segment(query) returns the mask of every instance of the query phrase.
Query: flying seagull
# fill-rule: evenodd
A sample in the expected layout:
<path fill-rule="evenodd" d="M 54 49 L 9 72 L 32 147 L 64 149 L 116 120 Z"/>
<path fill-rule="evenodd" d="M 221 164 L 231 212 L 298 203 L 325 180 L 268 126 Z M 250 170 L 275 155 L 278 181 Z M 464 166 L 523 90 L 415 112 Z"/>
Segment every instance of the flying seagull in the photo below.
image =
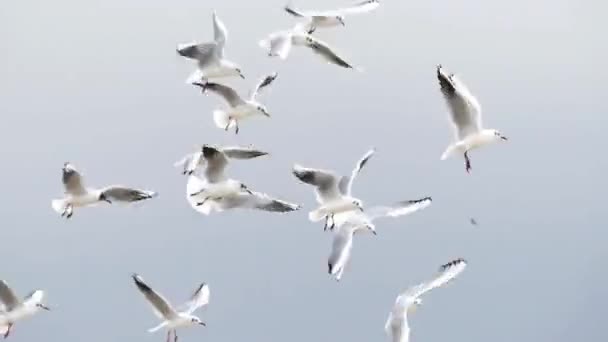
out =
<path fill-rule="evenodd" d="M 311 35 L 307 31 L 307 25 L 299 23 L 290 29 L 272 33 L 265 39 L 260 41 L 259 45 L 266 50 L 269 57 L 278 57 L 283 60 L 287 58 L 292 46 L 301 46 L 306 47 L 315 53 L 329 63 L 348 69 L 353 69 L 359 71 L 363 70 L 355 66 L 342 57 L 327 43 Z"/>
<path fill-rule="evenodd" d="M 176 310 L 162 295 L 155 291 L 148 285 L 144 281 L 138 274 L 133 274 L 132 277 L 138 290 L 140 291 L 151 305 L 154 312 L 163 322 L 147 331 L 151 332 L 155 332 L 163 328 L 167 329 L 167 342 L 170 342 L 171 331 L 173 332 L 174 342 L 177 342 L 177 328 L 182 327 L 200 325 L 207 326 L 199 317 L 192 315 L 196 310 L 209 304 L 210 293 L 209 286 L 205 283 L 200 284 L 188 302 L 183 305 L 183 310 Z"/>
<path fill-rule="evenodd" d="M 328 262 L 328 272 L 332 275 L 339 281 L 350 258 L 354 235 L 360 231 L 368 231 L 376 235 L 376 229 L 373 220 L 384 217 L 395 217 L 407 215 L 427 207 L 431 204 L 432 200 L 429 196 L 418 200 L 401 201 L 391 205 L 383 206 L 375 206 L 367 209 L 363 212 L 358 210 L 353 210 L 346 212 L 335 214 L 333 220 L 335 224 L 334 235 L 332 246 L 332 250 Z"/>
<path fill-rule="evenodd" d="M 194 82 L 193 84 L 200 87 L 202 93 L 209 91 L 221 96 L 229 105 L 229 109 L 225 110 L 216 109 L 213 113 L 214 121 L 218 127 L 227 131 L 234 126 L 236 135 L 239 131 L 239 122 L 246 118 L 256 116 L 262 116 L 271 117 L 264 105 L 260 104 L 257 100 L 257 96 L 262 89 L 268 87 L 277 77 L 277 73 L 273 73 L 264 77 L 258 82 L 248 98 L 244 99 L 231 87 L 217 83 L 207 82 Z"/>
<path fill-rule="evenodd" d="M 212 174 L 205 177 L 209 178 L 213 178 L 213 175 L 223 176 L 223 171 L 228 164 L 228 159 L 250 159 L 260 157 L 268 154 L 269 153 L 248 147 L 212 147 L 209 145 L 204 145 L 197 151 L 187 155 L 173 165 L 176 167 L 182 168 L 182 174 L 189 176 L 201 169 L 205 165 L 210 165 L 213 167 L 205 171 Z M 207 163 L 208 158 L 212 159 L 211 164 Z M 207 159 L 204 154 L 207 150 Z M 216 150 L 220 153 L 215 153 Z"/>
<path fill-rule="evenodd" d="M 41 290 L 36 290 L 29 294 L 22 300 L 18 298 L 11 288 L 7 284 L 4 280 L 0 280 L 0 307 L 0 333 L 6 338 L 10 335 L 13 325 L 20 320 L 33 315 L 41 309 L 49 311 L 51 310 L 42 303 L 44 292 Z"/>
<path fill-rule="evenodd" d="M 225 77 L 232 76 L 237 76 L 244 77 L 239 66 L 233 62 L 229 61 L 224 58 L 224 50 L 227 39 L 227 29 L 214 10 L 213 15 L 214 41 L 205 43 L 198 43 L 194 42 L 177 45 L 177 53 L 182 56 L 196 61 L 197 65 L 197 70 L 185 81 L 190 84 L 194 82 L 199 82 L 204 79 Z"/>
<path fill-rule="evenodd" d="M 309 213 L 309 218 L 313 223 L 325 218 L 325 230 L 335 224 L 328 225 L 335 214 L 352 210 L 363 210 L 363 206 L 361 201 L 351 195 L 353 181 L 375 152 L 375 149 L 371 149 L 359 160 L 349 176 L 339 176 L 332 171 L 309 168 L 296 164 L 293 168 L 293 172 L 294 176 L 304 183 L 314 186 L 317 201 L 321 206 Z"/>
<path fill-rule="evenodd" d="M 206 145 L 202 149 L 202 157 L 206 166 L 203 172 L 195 172 L 189 176 L 186 188 L 187 199 L 193 209 L 208 216 L 213 211 L 223 211 L 238 208 L 244 208 L 275 212 L 287 212 L 299 209 L 299 205 L 283 201 L 258 192 L 251 191 L 245 184 L 240 181 L 228 178 L 224 172 L 229 158 L 237 158 L 246 159 L 261 155 L 265 152 L 247 149 L 239 150 L 239 148 L 222 148 Z"/>
<path fill-rule="evenodd" d="M 471 168 L 471 164 L 468 153 L 471 150 L 479 147 L 508 139 L 495 129 L 483 129 L 481 118 L 481 107 L 479 103 L 466 86 L 453 74 L 447 74 L 443 69 L 441 65 L 437 65 L 437 75 L 442 93 L 450 110 L 451 120 L 454 126 L 456 141 L 448 147 L 441 157 L 441 161 L 456 153 L 464 153 L 466 171 L 470 174 Z"/>
<path fill-rule="evenodd" d="M 413 313 L 417 306 L 422 304 L 420 297 L 430 290 L 443 286 L 460 274 L 465 268 L 467 264 L 466 260 L 459 258 L 441 266 L 438 275 L 430 281 L 410 288 L 398 296 L 385 325 L 385 330 L 392 338 L 392 342 L 409 342 L 410 330 L 407 319 L 408 313 Z"/>
<path fill-rule="evenodd" d="M 157 195 L 155 192 L 130 188 L 118 185 L 112 185 L 100 189 L 86 188 L 83 183 L 83 178 L 79 171 L 70 163 L 66 162 L 62 170 L 62 179 L 65 189 L 65 198 L 52 200 L 52 208 L 63 217 L 70 218 L 73 214 L 75 207 L 84 207 L 94 205 L 103 202 L 112 203 L 113 201 L 120 202 L 133 202 L 145 200 L 155 197 Z"/>
<path fill-rule="evenodd" d="M 303 11 L 296 8 L 291 3 L 285 6 L 285 11 L 296 18 L 304 18 L 307 20 L 306 25 L 307 31 L 310 35 L 318 28 L 325 27 L 345 26 L 345 16 L 355 14 L 366 13 L 376 9 L 380 4 L 379 0 L 366 0 L 361 2 L 353 4 L 347 7 L 335 10 L 321 11 Z"/>

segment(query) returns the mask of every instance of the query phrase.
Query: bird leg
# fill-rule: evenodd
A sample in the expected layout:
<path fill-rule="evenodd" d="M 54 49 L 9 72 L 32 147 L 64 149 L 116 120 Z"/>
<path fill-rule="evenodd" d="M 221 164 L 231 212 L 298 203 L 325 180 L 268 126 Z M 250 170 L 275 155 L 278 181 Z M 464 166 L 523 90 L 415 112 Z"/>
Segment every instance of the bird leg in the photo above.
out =
<path fill-rule="evenodd" d="M 173 330 L 174 334 L 174 342 L 177 342 L 178 340 L 178 338 L 176 330 L 175 329 Z"/>
<path fill-rule="evenodd" d="M 225 131 L 229 131 L 228 130 L 233 119 L 231 119 L 233 118 L 229 116 L 228 119 L 229 119 L 227 125 L 225 127 Z"/>
<path fill-rule="evenodd" d="M 235 123 L 235 134 L 238 134 L 239 132 L 239 128 L 238 121 L 234 119 L 233 119 Z"/>
<path fill-rule="evenodd" d="M 171 330 L 168 330 L 167 333 L 167 337 L 166 342 L 170 342 L 170 340 Z"/>
<path fill-rule="evenodd" d="M 331 226 L 330 224 L 329 228 L 331 232 L 335 227 L 335 223 L 334 216 L 333 212 L 330 216 L 331 220 Z"/>
<path fill-rule="evenodd" d="M 7 330 L 3 337 L 4 337 L 5 340 L 10 334 L 11 330 L 11 329 L 13 325 L 14 324 L 10 323 L 9 322 Z"/>
<path fill-rule="evenodd" d="M 472 167 L 471 169 L 471 164 L 470 160 L 468 156 L 468 151 L 466 151 L 464 152 L 465 164 L 465 168 L 468 174 L 469 172 L 470 174 Z"/>
<path fill-rule="evenodd" d="M 328 229 L 329 217 L 327 214 L 325 217 L 324 231 L 326 231 Z"/>

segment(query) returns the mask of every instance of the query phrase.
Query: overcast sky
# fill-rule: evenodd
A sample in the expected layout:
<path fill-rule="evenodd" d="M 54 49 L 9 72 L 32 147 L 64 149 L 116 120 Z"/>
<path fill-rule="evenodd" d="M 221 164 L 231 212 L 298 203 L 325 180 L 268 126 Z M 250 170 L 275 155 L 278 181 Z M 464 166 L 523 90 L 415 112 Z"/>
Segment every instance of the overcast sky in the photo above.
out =
<path fill-rule="evenodd" d="M 256 43 L 272 31 L 290 27 L 294 20 L 282 11 L 283 0 L 141 1 L 42 1 L 5 1 L 0 12 L 0 112 L 3 118 L 0 151 L 2 157 L 1 200 L 0 274 L 21 296 L 38 287 L 47 290 L 47 304 L 53 308 L 15 326 L 13 341 L 163 341 L 164 335 L 145 332 L 158 322 L 128 276 L 135 271 L 177 305 L 186 300 L 202 280 L 210 283 L 211 305 L 200 314 L 209 327 L 181 330 L 182 341 L 389 341 L 382 328 L 397 293 L 434 275 L 439 265 L 459 256 L 467 259 L 470 265 L 457 281 L 428 295 L 422 308 L 411 317 L 412 341 L 607 341 L 608 334 L 603 324 L 608 314 L 605 207 L 607 160 L 605 150 L 607 57 L 605 7 L 596 1 L 536 0 L 386 1 L 372 14 L 347 18 L 347 27 L 317 32 L 365 73 L 330 66 L 308 51 L 295 48 L 287 61 L 269 59 Z M 357 159 L 373 145 L 378 151 L 354 185 L 356 194 L 369 204 L 432 196 L 434 205 L 409 217 L 378 221 L 378 236 L 357 235 L 350 265 L 339 284 L 326 273 L 331 236 L 307 220 L 307 211 L 316 206 L 311 188 L 298 182 L 289 172 L 294 163 L 349 172 Z M 185 199 L 185 180 L 171 164 L 202 143 L 252 145 L 269 152 L 271 156 L 232 164 L 228 172 L 253 188 L 304 205 L 303 211 L 284 215 L 237 210 L 205 218 L 191 209 Z M 247 79 L 224 80 L 245 93 L 262 75 L 276 70 L 280 76 L 263 98 L 272 116 L 243 122 L 238 136 L 214 127 L 211 111 L 224 104 L 215 96 L 205 96 L 183 82 L 195 67 L 175 53 L 176 43 L 211 40 L 213 7 L 230 30 L 225 56 L 241 64 Z M 438 160 L 453 136 L 434 73 L 438 62 L 459 75 L 483 104 L 485 126 L 500 129 L 510 142 L 472 152 L 473 174 L 466 175 L 462 158 Z M 66 160 L 81 168 L 87 185 L 125 184 L 159 191 L 160 197 L 135 207 L 103 207 L 80 210 L 67 222 L 50 209 L 50 200 L 62 195 L 61 168 Z M 332 8 L 343 1 L 296 1 L 301 8 Z M 480 225 L 469 225 L 472 216 Z"/>

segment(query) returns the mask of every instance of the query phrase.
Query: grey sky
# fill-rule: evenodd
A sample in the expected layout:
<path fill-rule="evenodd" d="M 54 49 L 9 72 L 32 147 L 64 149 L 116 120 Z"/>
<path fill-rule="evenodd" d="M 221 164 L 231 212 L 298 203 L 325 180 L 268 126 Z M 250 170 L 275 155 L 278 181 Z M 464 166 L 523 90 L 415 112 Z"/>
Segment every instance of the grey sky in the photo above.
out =
<path fill-rule="evenodd" d="M 295 50 L 286 62 L 268 59 L 256 43 L 271 31 L 292 26 L 293 20 L 281 10 L 284 1 L 35 1 L 4 2 L 0 14 L 0 40 L 3 46 L 0 67 L 2 129 L 0 149 L 4 162 L 0 179 L 2 227 L 0 276 L 24 295 L 36 286 L 47 290 L 49 305 L 56 309 L 15 326 L 14 341 L 162 341 L 164 336 L 145 332 L 158 322 L 128 276 L 135 271 L 176 304 L 186 299 L 201 280 L 211 284 L 211 304 L 201 315 L 209 327 L 181 331 L 183 341 L 387 341 L 382 326 L 398 292 L 431 276 L 439 265 L 456 257 L 466 257 L 470 266 L 451 286 L 432 293 L 411 320 L 413 341 L 606 341 L 608 334 L 600 322 L 607 317 L 605 199 L 607 162 L 602 150 L 606 126 L 606 56 L 604 6 L 594 1 L 415 1 L 385 1 L 375 14 L 347 18 L 347 27 L 318 33 L 352 62 L 366 69 L 362 74 L 327 65 L 306 50 Z M 432 195 L 434 205 L 408 218 L 378 222 L 379 236 L 357 236 L 351 264 L 339 284 L 325 273 L 331 237 L 307 220 L 306 212 L 315 205 L 310 187 L 297 183 L 289 169 L 295 163 L 347 171 L 371 145 L 378 151 L 355 184 L 355 191 L 369 204 Z M 252 144 L 271 153 L 271 157 L 231 164 L 230 173 L 255 189 L 305 205 L 301 212 L 282 216 L 241 210 L 205 218 L 190 209 L 184 197 L 185 181 L 171 164 L 200 143 Z M 215 8 L 230 31 L 226 57 L 242 64 L 247 80 L 226 81 L 246 92 L 263 74 L 278 70 L 279 78 L 263 99 L 273 117 L 244 122 L 238 137 L 215 128 L 210 111 L 222 104 L 216 96 L 205 96 L 183 83 L 194 67 L 174 53 L 176 43 L 212 38 L 211 9 Z M 453 135 L 434 74 L 438 63 L 459 74 L 483 104 L 485 126 L 500 129 L 511 141 L 472 153 L 473 175 L 466 175 L 462 159 L 438 160 Z M 157 190 L 161 197 L 134 208 L 95 208 L 77 211 L 68 223 L 50 209 L 50 200 L 61 195 L 60 168 L 68 160 L 81 168 L 89 185 L 120 183 Z M 296 1 L 302 8 L 341 6 L 341 1 Z M 468 224 L 472 215 L 480 226 Z"/>

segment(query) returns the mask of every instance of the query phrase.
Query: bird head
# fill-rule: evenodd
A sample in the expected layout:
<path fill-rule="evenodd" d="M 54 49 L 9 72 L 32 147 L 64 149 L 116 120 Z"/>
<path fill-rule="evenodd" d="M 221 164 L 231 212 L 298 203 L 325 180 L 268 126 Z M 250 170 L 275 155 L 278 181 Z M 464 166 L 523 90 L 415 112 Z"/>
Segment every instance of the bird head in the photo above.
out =
<path fill-rule="evenodd" d="M 502 135 L 502 133 L 497 130 L 493 129 L 487 129 L 489 130 L 485 130 L 484 133 L 489 136 L 494 140 L 499 141 L 499 140 L 506 141 L 509 139 L 506 136 Z"/>
<path fill-rule="evenodd" d="M 268 111 L 265 107 L 266 106 L 260 105 L 258 104 L 256 108 L 257 112 L 262 114 L 268 117 L 270 117 L 270 115 Z"/>
<path fill-rule="evenodd" d="M 190 321 L 192 325 L 196 324 L 204 326 L 206 326 L 206 325 L 200 318 L 195 316 L 191 316 Z"/>

